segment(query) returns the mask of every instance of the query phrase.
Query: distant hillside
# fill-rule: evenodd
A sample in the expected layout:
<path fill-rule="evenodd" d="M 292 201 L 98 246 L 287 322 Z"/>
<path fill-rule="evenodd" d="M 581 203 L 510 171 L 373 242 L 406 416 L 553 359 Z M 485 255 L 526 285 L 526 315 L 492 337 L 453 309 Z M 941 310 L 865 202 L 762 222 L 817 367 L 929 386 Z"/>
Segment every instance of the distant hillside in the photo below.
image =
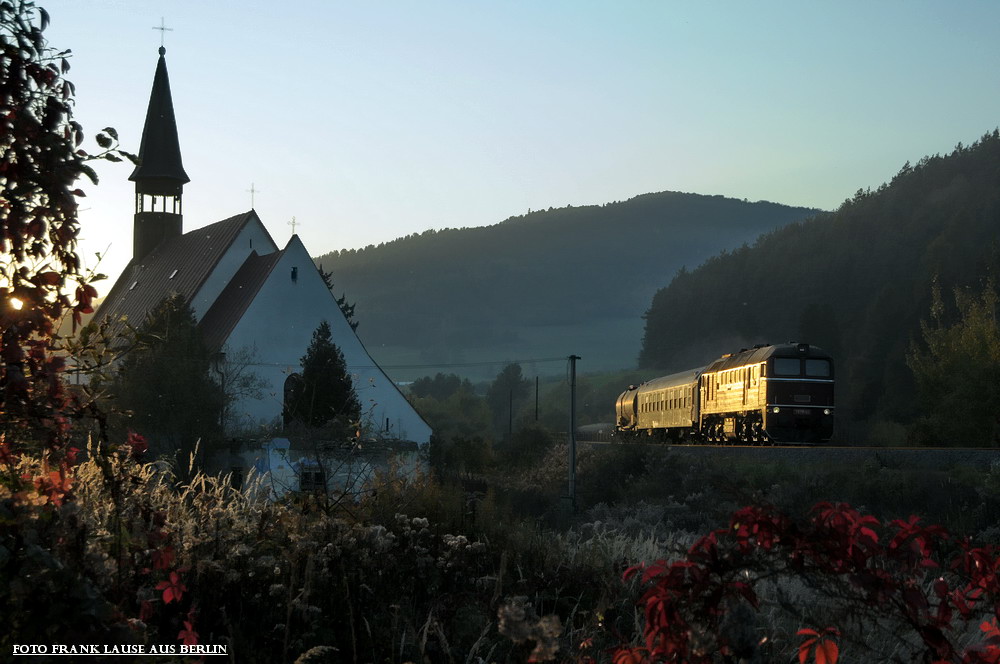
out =
<path fill-rule="evenodd" d="M 937 279 L 947 294 L 953 287 L 980 286 L 986 276 L 1000 277 L 1000 254 L 997 243 L 1000 226 L 1000 135 L 995 131 L 968 148 L 959 145 L 950 156 L 925 157 L 913 168 L 908 162 L 892 180 L 875 191 L 860 191 L 830 216 L 807 224 L 792 224 L 762 237 L 754 245 L 716 256 L 697 269 L 679 275 L 653 298 L 647 317 L 640 365 L 668 370 L 695 366 L 719 354 L 758 342 L 800 340 L 824 346 L 839 358 L 838 400 L 842 414 L 861 421 L 875 417 L 907 422 L 912 415 L 913 385 L 904 357 L 912 339 L 920 338 L 920 320 L 928 318 L 932 280 Z"/>
<path fill-rule="evenodd" d="M 766 232 L 812 215 L 818 211 L 763 202 L 752 203 L 716 196 L 663 192 L 599 206 L 571 207 L 534 212 L 487 227 L 430 231 L 366 249 L 335 252 L 315 259 L 332 274 L 337 293 L 346 292 L 349 301 L 355 302 L 360 336 L 376 359 L 386 365 L 446 363 L 583 355 L 588 370 L 634 366 L 642 328 L 641 316 L 655 290 L 667 283 L 682 265 L 695 265 L 724 248 L 734 248 Z M 425 375 L 428 369 L 414 369 L 410 375 Z M 405 377 L 406 372 L 392 371 L 394 378 Z"/>

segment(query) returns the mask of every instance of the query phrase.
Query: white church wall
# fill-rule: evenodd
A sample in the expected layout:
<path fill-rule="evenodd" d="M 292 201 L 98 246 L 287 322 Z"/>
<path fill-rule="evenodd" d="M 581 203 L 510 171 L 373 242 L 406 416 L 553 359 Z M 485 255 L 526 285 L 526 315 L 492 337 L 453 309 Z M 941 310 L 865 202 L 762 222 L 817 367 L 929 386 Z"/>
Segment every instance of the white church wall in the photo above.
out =
<path fill-rule="evenodd" d="M 200 320 L 219 296 L 225 287 L 244 263 L 253 250 L 262 256 L 277 251 L 277 247 L 263 225 L 254 213 L 217 264 L 191 303 L 197 319 Z"/>
<path fill-rule="evenodd" d="M 293 237 L 279 261 L 225 344 L 228 349 L 254 348 L 258 357 L 251 368 L 268 384 L 262 399 L 243 399 L 232 406 L 234 419 L 245 424 L 266 424 L 280 421 L 285 380 L 292 374 L 300 371 L 300 362 L 317 327 L 325 320 L 330 324 L 333 342 L 342 350 L 365 416 L 371 421 L 374 432 L 381 437 L 411 441 L 422 445 L 429 442 L 431 430 L 387 376 L 377 367 L 344 317 L 304 247 L 297 237 Z"/>

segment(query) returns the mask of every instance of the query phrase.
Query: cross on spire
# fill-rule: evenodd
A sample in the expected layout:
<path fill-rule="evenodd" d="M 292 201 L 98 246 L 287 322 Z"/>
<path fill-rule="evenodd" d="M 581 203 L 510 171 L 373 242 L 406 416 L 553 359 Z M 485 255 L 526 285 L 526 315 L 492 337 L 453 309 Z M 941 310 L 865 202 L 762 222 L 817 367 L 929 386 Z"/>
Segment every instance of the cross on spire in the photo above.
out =
<path fill-rule="evenodd" d="M 297 225 L 302 225 L 298 222 L 297 222 L 295 217 L 293 216 L 291 221 L 287 223 L 292 227 L 292 234 L 294 235 L 296 234 L 295 230 Z"/>
<path fill-rule="evenodd" d="M 250 189 L 246 190 L 247 192 L 251 194 L 251 209 L 255 209 L 255 194 L 260 192 L 260 190 L 255 188 L 254 184 L 252 181 Z"/>
<path fill-rule="evenodd" d="M 165 47 L 164 46 L 164 39 L 166 31 L 173 31 L 173 29 L 165 27 L 164 17 L 161 17 L 161 26 L 153 26 L 152 29 L 161 31 L 161 48 Z"/>

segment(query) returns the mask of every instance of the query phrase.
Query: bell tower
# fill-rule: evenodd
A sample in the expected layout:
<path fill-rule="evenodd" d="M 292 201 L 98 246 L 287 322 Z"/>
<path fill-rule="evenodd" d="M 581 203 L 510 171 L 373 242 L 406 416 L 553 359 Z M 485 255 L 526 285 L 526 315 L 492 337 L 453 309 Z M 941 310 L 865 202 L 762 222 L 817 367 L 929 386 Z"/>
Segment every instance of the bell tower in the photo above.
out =
<path fill-rule="evenodd" d="M 138 164 L 128 179 L 135 182 L 135 206 L 133 240 L 133 261 L 140 261 L 163 241 L 182 234 L 182 201 L 183 185 L 190 181 L 183 167 L 165 59 L 165 48 L 161 45 L 139 151 Z"/>

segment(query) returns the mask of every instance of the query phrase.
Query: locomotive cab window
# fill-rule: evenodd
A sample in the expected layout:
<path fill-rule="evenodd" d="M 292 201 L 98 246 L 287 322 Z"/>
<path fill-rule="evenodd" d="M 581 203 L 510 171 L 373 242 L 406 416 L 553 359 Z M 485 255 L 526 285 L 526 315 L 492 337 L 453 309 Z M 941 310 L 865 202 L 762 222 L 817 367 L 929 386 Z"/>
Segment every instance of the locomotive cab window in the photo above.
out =
<path fill-rule="evenodd" d="M 796 376 L 800 375 L 801 369 L 801 364 L 799 358 L 783 358 L 777 357 L 773 359 L 772 367 L 774 376 Z"/>
<path fill-rule="evenodd" d="M 805 364 L 806 376 L 815 377 L 829 377 L 831 374 L 831 369 L 830 362 L 825 359 L 806 359 Z"/>

